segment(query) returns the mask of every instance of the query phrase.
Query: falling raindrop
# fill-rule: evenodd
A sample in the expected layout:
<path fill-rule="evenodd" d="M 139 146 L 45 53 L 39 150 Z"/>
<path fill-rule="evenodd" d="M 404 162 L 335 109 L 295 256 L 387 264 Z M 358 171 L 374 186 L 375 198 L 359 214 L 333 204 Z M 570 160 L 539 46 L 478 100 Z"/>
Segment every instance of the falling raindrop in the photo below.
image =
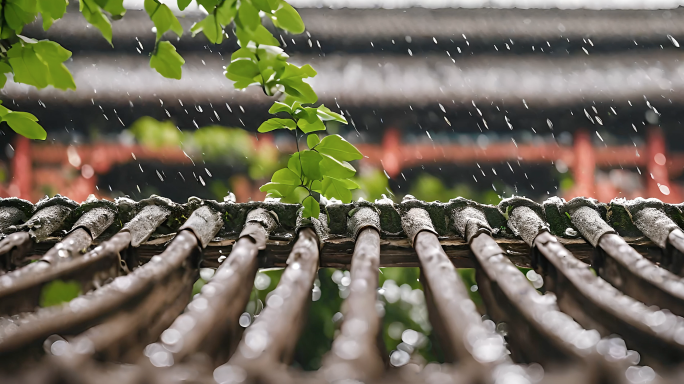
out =
<path fill-rule="evenodd" d="M 400 350 L 393 350 L 390 356 L 390 363 L 392 366 L 399 367 L 407 364 L 410 360 L 410 356 L 406 351 Z"/>
<path fill-rule="evenodd" d="M 668 34 L 667 37 L 674 46 L 678 48 L 680 47 L 680 45 L 676 39 L 671 35 Z"/>
<path fill-rule="evenodd" d="M 245 312 L 240 316 L 239 321 L 239 325 L 244 328 L 246 328 L 251 324 L 252 318 L 251 320 L 251 315 L 247 312 Z"/>

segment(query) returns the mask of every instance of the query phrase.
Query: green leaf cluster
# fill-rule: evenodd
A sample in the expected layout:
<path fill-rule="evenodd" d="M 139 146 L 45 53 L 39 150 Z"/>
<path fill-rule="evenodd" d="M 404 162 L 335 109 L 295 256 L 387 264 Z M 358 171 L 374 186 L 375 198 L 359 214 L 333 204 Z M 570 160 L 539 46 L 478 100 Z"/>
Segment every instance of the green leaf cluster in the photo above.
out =
<path fill-rule="evenodd" d="M 183 28 L 180 22 L 167 5 L 162 3 L 158 0 L 144 0 L 144 8 L 146 12 L 155 26 L 156 32 L 156 38 L 155 47 L 150 59 L 150 67 L 166 78 L 180 80 L 182 76 L 182 67 L 185 61 L 176 50 L 175 46 L 167 41 L 161 41 L 161 39 L 166 32 L 172 31 L 180 38 L 183 34 Z M 183 10 L 189 3 L 179 1 L 178 4 Z"/>
<path fill-rule="evenodd" d="M 194 35 L 202 32 L 209 41 L 215 44 L 221 44 L 225 36 L 224 28 L 232 22 L 235 21 L 235 33 L 241 45 L 245 46 L 251 42 L 260 45 L 270 45 L 275 46 L 279 45 L 277 39 L 263 26 L 260 14 L 261 11 L 272 21 L 275 26 L 284 30 L 295 33 L 302 33 L 305 27 L 301 18 L 295 9 L 283 0 L 198 0 L 198 4 L 204 8 L 208 14 L 204 19 L 194 25 L 191 30 Z M 179 6 L 182 10 L 186 4 L 179 1 Z"/>
<path fill-rule="evenodd" d="M 14 44 L 11 47 L 7 52 L 7 61 L 14 73 L 14 81 L 34 86 L 38 88 L 44 88 L 50 85 L 62 90 L 71 89 L 76 89 L 75 83 L 71 74 L 63 63 L 71 57 L 71 52 L 65 49 L 55 42 L 49 41 L 36 41 L 31 39 L 25 38 Z M 0 78 L 0 82 L 4 85 L 6 78 L 4 72 Z M 9 68 L 4 68 L 0 64 L 0 70 L 4 71 Z"/>
<path fill-rule="evenodd" d="M 323 196 L 329 199 L 336 199 L 346 203 L 351 202 L 352 197 L 351 190 L 360 188 L 351 178 L 355 175 L 356 171 L 349 161 L 362 159 L 362 155 L 354 146 L 339 135 L 328 135 L 321 140 L 317 134 L 301 128 L 302 118 L 298 117 L 305 111 L 307 117 L 311 115 L 318 117 L 318 108 L 297 107 L 297 101 L 289 107 L 283 103 L 276 103 L 271 109 L 279 109 L 282 113 L 286 107 L 290 108 L 291 119 L 274 119 L 268 120 L 286 120 L 295 123 L 295 128 L 283 127 L 295 131 L 296 140 L 299 140 L 298 131 L 302 131 L 302 136 L 307 134 L 306 141 L 309 149 L 297 151 L 289 159 L 287 167 L 275 172 L 270 182 L 261 187 L 261 191 L 267 192 L 270 197 L 280 198 L 283 203 L 302 203 L 304 207 L 303 217 L 318 217 L 320 211 L 318 197 Z M 335 120 L 344 118 L 320 106 L 330 114 L 336 115 Z M 322 126 L 325 130 L 322 120 L 318 120 Z M 303 125 L 309 127 L 312 125 Z"/>
<path fill-rule="evenodd" d="M 25 25 L 31 23 L 40 15 L 42 19 L 44 30 L 48 30 L 55 20 L 62 18 L 66 12 L 68 0 L 5 0 L 0 3 L 0 88 L 4 87 L 8 78 L 8 74 L 13 74 L 13 81 L 34 86 L 40 89 L 50 85 L 58 89 L 65 90 L 76 88 L 72 75 L 63 63 L 71 58 L 71 53 L 56 42 L 45 40 L 39 41 L 20 35 Z M 16 132 L 29 138 L 45 140 L 46 136 L 45 130 L 37 123 L 38 119 L 30 113 L 12 111 L 0 105 L 0 121 L 5 122 Z M 97 0 L 98 6 L 107 8 L 109 12 L 124 13 L 123 0 Z"/>
<path fill-rule="evenodd" d="M 5 0 L 0 3 L 0 88 L 4 87 L 9 74 L 13 74 L 13 81 L 34 86 L 40 89 L 50 85 L 61 90 L 76 89 L 74 79 L 64 63 L 72 57 L 70 52 L 57 43 L 47 40 L 38 41 L 21 35 L 24 26 L 34 21 L 40 14 L 44 30 L 49 29 L 55 21 L 62 18 L 66 12 L 68 0 Z M 166 77 L 180 80 L 184 61 L 171 43 L 159 41 L 163 34 L 170 30 L 180 37 L 183 32 L 182 26 L 167 5 L 162 4 L 157 0 L 145 0 L 145 7 L 157 30 L 157 42 L 150 61 L 150 66 Z M 80 12 L 88 22 L 99 30 L 108 42 L 112 44 L 112 29 L 111 20 L 121 19 L 126 12 L 122 0 L 78 0 Z M 16 132 L 32 139 L 46 139 L 46 132 L 37 122 L 37 118 L 30 114 L 10 111 L 1 106 L 2 118 Z M 178 0 L 179 7 L 185 8 L 191 0 Z"/>
<path fill-rule="evenodd" d="M 48 29 L 56 19 L 61 18 L 66 11 L 67 0 L 7 0 L 0 3 L 0 88 L 4 86 L 7 80 L 7 74 L 12 73 L 14 77 L 14 81 L 34 86 L 38 88 L 44 88 L 50 85 L 62 90 L 75 89 L 75 84 L 71 74 L 63 63 L 71 57 L 71 52 L 63 48 L 57 43 L 45 40 L 39 41 L 20 35 L 25 25 L 34 21 L 38 14 L 42 15 L 44 29 Z"/>
<path fill-rule="evenodd" d="M 305 26 L 300 16 L 296 10 L 284 0 L 252 0 L 252 5 L 260 11 L 264 12 L 265 15 L 270 18 L 274 25 L 279 28 L 296 34 L 303 33 L 305 29 Z"/>
<path fill-rule="evenodd" d="M 42 16 L 44 29 L 48 29 L 54 20 L 61 18 L 66 11 L 67 0 L 5 0 L 0 3 L 0 38 L 4 39 L 8 39 L 22 32 L 24 25 L 32 22 L 39 12 Z"/>
<path fill-rule="evenodd" d="M 315 103 L 318 98 L 313 89 L 304 79 L 314 77 L 317 73 L 311 66 L 307 64 L 300 67 L 287 62 L 289 56 L 280 48 L 275 46 L 250 44 L 241 48 L 232 54 L 231 63 L 226 70 L 226 77 L 234 82 L 234 88 L 242 89 L 254 84 L 260 85 L 266 95 L 272 96 L 278 94 L 286 94 L 290 100 L 297 101 L 301 103 Z"/>
<path fill-rule="evenodd" d="M 298 127 L 305 135 L 317 131 L 324 131 L 326 128 L 324 122 L 332 120 L 345 124 L 347 123 L 345 118 L 322 105 L 316 108 L 312 107 L 303 107 L 299 101 L 294 101 L 291 105 L 281 102 L 275 102 L 268 112 L 274 114 L 283 112 L 289 115 L 288 119 L 278 118 L 272 118 L 261 124 L 257 131 L 264 133 L 279 129 L 285 129 L 294 130 Z M 309 136 L 313 141 L 315 136 Z"/>
<path fill-rule="evenodd" d="M 356 171 L 348 161 L 361 159 L 362 155 L 355 147 L 338 135 L 328 136 L 321 140 L 315 132 L 326 131 L 325 121 L 335 121 L 346 124 L 346 119 L 323 105 L 316 107 L 306 106 L 318 102 L 316 91 L 304 80 L 316 76 L 316 71 L 309 65 L 298 66 L 287 62 L 289 56 L 280 48 L 277 40 L 262 24 L 260 12 L 271 20 L 276 27 L 295 33 L 304 33 L 305 26 L 296 10 L 282 0 L 241 0 L 236 3 L 230 0 L 199 0 L 200 4 L 208 11 L 208 17 L 193 26 L 193 33 L 203 32 L 212 43 L 220 43 L 224 37 L 218 32 L 233 19 L 237 38 L 241 48 L 232 54 L 230 65 L 226 69 L 225 76 L 234 82 L 234 88 L 243 89 L 251 85 L 259 85 L 267 96 L 280 96 L 284 101 L 276 101 L 268 112 L 280 116 L 269 119 L 259 126 L 258 132 L 263 133 L 284 129 L 294 133 L 298 151 L 289 158 L 288 166 L 275 172 L 270 182 L 261 187 L 262 191 L 287 203 L 302 203 L 304 217 L 318 217 L 320 210 L 320 196 L 348 203 L 352 197 L 351 190 L 360 187 L 351 179 Z M 309 150 L 299 150 L 299 139 L 305 136 Z M 225 12 L 226 18 L 219 19 L 219 10 L 223 7 L 230 7 L 230 12 Z"/>

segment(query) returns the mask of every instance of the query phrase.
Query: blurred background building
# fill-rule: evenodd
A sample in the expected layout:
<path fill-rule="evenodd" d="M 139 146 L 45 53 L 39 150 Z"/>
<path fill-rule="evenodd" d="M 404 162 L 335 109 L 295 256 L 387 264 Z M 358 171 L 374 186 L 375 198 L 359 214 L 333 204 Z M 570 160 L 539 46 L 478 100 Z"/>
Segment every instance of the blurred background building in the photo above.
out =
<path fill-rule="evenodd" d="M 357 196 L 373 199 L 385 194 L 399 198 L 408 192 L 426 200 L 446 200 L 459 195 L 489 203 L 514 194 L 536 198 L 590 196 L 606 202 L 615 197 L 656 197 L 667 202 L 681 202 L 684 179 L 684 63 L 680 45 L 684 35 L 684 1 L 472 0 L 432 1 L 291 0 L 306 22 L 307 32 L 298 36 L 275 32 L 283 47 L 297 63 L 311 63 L 320 75 L 311 81 L 323 104 L 343 112 L 351 124 L 329 126 L 329 132 L 342 134 L 367 156 L 356 164 L 362 189 Z M 3 126 L 0 139 L 0 195 L 36 199 L 59 192 L 81 202 L 92 192 L 100 197 L 130 196 L 138 199 L 156 192 L 180 202 L 191 196 L 220 199 L 230 190 L 242 201 L 263 199 L 258 189 L 293 149 L 295 138 L 285 133 L 255 134 L 273 100 L 255 89 L 236 91 L 222 73 L 238 43 L 231 31 L 222 46 L 209 45 L 201 34 L 193 38 L 187 33 L 174 43 L 186 60 L 181 81 L 164 79 L 148 67 L 155 34 L 139 0 L 125 1 L 130 10 L 124 19 L 113 22 L 113 48 L 74 9 L 45 33 L 39 22 L 24 31 L 27 36 L 54 39 L 74 53 L 68 65 L 79 88 L 75 91 L 41 90 L 9 82 L 0 96 L 5 104 L 35 114 L 49 133 L 47 142 L 27 141 Z M 189 6 L 180 19 L 186 31 L 203 16 L 196 6 Z"/>

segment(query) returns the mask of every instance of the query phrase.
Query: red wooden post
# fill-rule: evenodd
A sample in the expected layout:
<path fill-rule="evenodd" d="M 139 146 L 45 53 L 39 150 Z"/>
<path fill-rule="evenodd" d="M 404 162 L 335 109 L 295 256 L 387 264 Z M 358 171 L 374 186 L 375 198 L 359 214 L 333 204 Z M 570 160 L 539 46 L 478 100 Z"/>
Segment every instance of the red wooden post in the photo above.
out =
<path fill-rule="evenodd" d="M 383 153 L 381 162 L 384 169 L 390 177 L 395 177 L 401 172 L 401 150 L 400 135 L 398 130 L 394 128 L 390 128 L 385 131 L 382 142 L 382 147 Z"/>
<path fill-rule="evenodd" d="M 17 135 L 14 145 L 15 153 L 11 163 L 13 180 L 9 189 L 10 194 L 12 194 L 24 199 L 31 200 L 32 184 L 32 176 L 31 145 L 29 139 L 22 136 Z"/>
<path fill-rule="evenodd" d="M 574 160 L 572 164 L 572 171 L 575 182 L 575 186 L 568 197 L 569 198 L 580 196 L 590 197 L 594 197 L 595 193 L 595 171 L 596 163 L 594 151 L 588 131 L 582 129 L 575 132 L 574 145 Z"/>

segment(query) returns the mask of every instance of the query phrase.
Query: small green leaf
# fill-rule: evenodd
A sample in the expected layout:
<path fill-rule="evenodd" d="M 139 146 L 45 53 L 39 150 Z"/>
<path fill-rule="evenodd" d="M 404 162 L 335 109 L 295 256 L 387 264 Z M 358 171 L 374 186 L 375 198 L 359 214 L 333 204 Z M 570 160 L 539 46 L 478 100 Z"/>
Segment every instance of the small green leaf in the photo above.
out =
<path fill-rule="evenodd" d="M 42 16 L 43 23 L 42 24 L 44 31 L 47 31 L 53 24 L 55 20 L 47 16 Z"/>
<path fill-rule="evenodd" d="M 289 57 L 279 46 L 267 45 L 259 45 L 255 50 L 261 60 L 266 61 L 279 65 L 282 70 L 286 65 L 290 65 L 286 62 Z"/>
<path fill-rule="evenodd" d="M 317 73 L 311 65 L 307 64 L 304 65 L 300 67 L 300 68 L 303 73 L 304 73 L 305 77 L 314 77 L 318 74 Z"/>
<path fill-rule="evenodd" d="M 272 82 L 276 79 L 277 74 L 274 68 L 278 65 L 273 61 L 267 61 L 260 57 L 260 59 L 257 63 L 258 68 L 262 82 Z"/>
<path fill-rule="evenodd" d="M 286 112 L 290 114 L 292 113 L 291 107 L 284 103 L 276 101 L 270 108 L 268 112 L 271 114 L 275 114 L 279 112 Z"/>
<path fill-rule="evenodd" d="M 236 27 L 236 34 L 238 38 L 239 43 L 243 46 L 249 45 L 249 42 L 253 42 L 258 45 L 278 46 L 280 45 L 279 41 L 262 25 L 258 24 L 254 30 L 244 29 L 240 27 Z"/>
<path fill-rule="evenodd" d="M 324 124 L 318 117 L 315 112 L 311 113 L 302 114 L 300 119 L 297 123 L 297 126 L 305 133 L 309 133 L 317 131 L 324 131 L 326 128 Z"/>
<path fill-rule="evenodd" d="M 65 49 L 55 42 L 45 40 L 35 43 L 32 47 L 39 57 L 48 66 L 48 83 L 59 89 L 65 90 L 70 89 L 76 89 L 75 83 L 71 74 L 67 68 L 63 63 L 71 57 L 71 52 Z"/>
<path fill-rule="evenodd" d="M 126 12 L 126 8 L 122 5 L 124 0 L 95 0 L 101 8 L 108 12 L 117 19 L 121 18 Z"/>
<path fill-rule="evenodd" d="M 50 85 L 63 90 L 70 89 L 76 89 L 76 84 L 74 84 L 74 80 L 66 66 L 61 63 L 71 58 L 71 53 L 60 45 L 52 41 L 44 40 L 33 43 L 27 43 L 23 42 L 15 43 L 7 53 L 8 58 L 14 72 L 14 80 L 17 82 L 32 85 L 38 88 L 44 88 Z"/>
<path fill-rule="evenodd" d="M 345 118 L 339 114 L 333 112 L 328 108 L 323 105 L 320 105 L 317 109 L 317 113 L 320 119 L 324 121 L 328 121 L 332 120 L 337 121 L 344 124 L 348 124 Z"/>
<path fill-rule="evenodd" d="M 178 6 L 181 11 L 185 10 L 189 5 L 192 1 L 193 0 L 178 0 L 177 3 Z"/>
<path fill-rule="evenodd" d="M 293 102 L 292 98 L 288 97 L 286 97 L 285 103 L 291 105 L 291 110 L 295 113 L 298 111 L 303 109 L 301 103 L 301 102 L 294 100 Z"/>
<path fill-rule="evenodd" d="M 234 82 L 233 85 L 235 89 L 243 89 L 248 87 L 249 86 L 257 83 L 256 81 L 247 79 L 242 79 L 244 80 L 239 80 Z"/>
<path fill-rule="evenodd" d="M 300 79 L 312 77 L 316 76 L 317 72 L 309 65 L 307 64 L 301 67 L 299 67 L 293 64 L 287 63 L 284 66 L 282 74 L 280 76 L 281 80 L 288 79 Z"/>
<path fill-rule="evenodd" d="M 351 203 L 352 195 L 344 181 L 335 178 L 324 176 L 322 183 L 322 187 L 323 193 L 326 198 L 335 198 L 345 203 Z"/>
<path fill-rule="evenodd" d="M 12 70 L 11 66 L 4 62 L 0 62 L 0 89 L 4 87 L 6 83 L 7 79 L 6 73 L 10 73 L 13 71 Z"/>
<path fill-rule="evenodd" d="M 107 17 L 105 16 L 100 7 L 95 0 L 79 0 L 79 9 L 88 22 L 100 30 L 103 36 L 111 45 L 112 43 L 112 30 L 111 23 Z"/>
<path fill-rule="evenodd" d="M 66 12 L 68 0 L 37 0 L 36 4 L 37 6 L 37 11 L 54 19 L 60 19 Z"/>
<path fill-rule="evenodd" d="M 314 134 L 309 134 L 307 138 L 307 144 L 310 149 L 312 149 L 321 142 L 319 138 L 318 135 Z"/>
<path fill-rule="evenodd" d="M 260 125 L 257 132 L 264 133 L 279 129 L 284 129 L 284 128 L 292 130 L 296 128 L 295 122 L 291 119 L 271 118 Z"/>
<path fill-rule="evenodd" d="M 179 37 L 181 37 L 183 33 L 183 29 L 179 21 L 172 12 L 169 7 L 154 0 L 145 0 L 144 7 L 154 24 L 156 29 L 156 40 L 158 41 L 162 38 L 163 34 L 169 30 L 172 30 Z"/>
<path fill-rule="evenodd" d="M 205 36 L 211 43 L 216 44 L 221 44 L 223 40 L 223 28 L 218 22 L 218 21 L 213 13 L 211 13 L 199 22 L 194 24 L 191 28 L 191 30 L 193 37 L 199 33 L 199 32 L 203 32 Z"/>
<path fill-rule="evenodd" d="M 241 1 L 235 19 L 236 28 L 235 32 L 242 47 L 246 47 L 251 41 L 257 45 L 262 45 L 279 46 L 279 42 L 261 23 L 261 19 L 259 15 L 259 11 L 248 1 Z"/>
<path fill-rule="evenodd" d="M 182 76 L 182 66 L 186 61 L 176 52 L 176 48 L 170 43 L 167 41 L 163 41 L 158 44 L 157 49 L 154 55 L 152 55 L 150 62 L 150 67 L 153 68 L 164 77 L 180 80 Z"/>
<path fill-rule="evenodd" d="M 148 15 L 149 16 L 153 15 L 159 9 L 162 4 L 157 0 L 144 0 L 144 9 Z"/>
<path fill-rule="evenodd" d="M 307 196 L 302 202 L 304 208 L 302 214 L 303 218 L 312 218 L 310 217 L 318 218 L 320 211 L 320 206 L 318 202 L 311 196 Z"/>
<path fill-rule="evenodd" d="M 322 178 L 321 168 L 319 164 L 323 158 L 320 154 L 314 151 L 307 150 L 303 150 L 292 155 L 288 162 L 288 168 L 298 175 L 302 175 L 309 180 L 321 180 Z"/>
<path fill-rule="evenodd" d="M 8 110 L 8 113 L 2 115 L 4 121 L 4 117 L 7 116 L 10 112 L 14 117 L 15 118 L 19 118 L 28 120 L 33 122 L 37 122 L 38 120 L 39 119 L 32 114 L 27 112 L 16 111 L 12 111 Z"/>
<path fill-rule="evenodd" d="M 41 288 L 40 301 L 40 307 L 48 307 L 57 305 L 68 302 L 77 297 L 81 294 L 81 286 L 79 282 L 74 280 L 70 281 L 55 280 L 45 285 Z"/>
<path fill-rule="evenodd" d="M 235 0 L 225 0 L 220 6 L 216 8 L 216 18 L 220 25 L 224 27 L 232 22 L 237 13 L 236 2 Z"/>
<path fill-rule="evenodd" d="M 32 85 L 38 88 L 45 88 L 49 83 L 49 70 L 47 64 L 38 57 L 31 44 L 24 46 L 20 42 L 14 44 L 7 53 L 10 64 L 14 71 L 14 80 L 17 82 Z"/>
<path fill-rule="evenodd" d="M 192 35 L 194 36 L 200 32 L 203 32 L 206 38 L 213 44 L 222 44 L 224 37 L 224 27 L 232 22 L 237 12 L 236 4 L 236 0 L 228 0 L 224 1 L 219 5 L 218 0 L 202 0 L 198 3 L 203 6 L 209 14 L 201 21 L 193 25 L 191 28 Z"/>
<path fill-rule="evenodd" d="M 6 122 L 10 127 L 13 130 L 19 134 L 30 139 L 34 139 L 45 140 L 47 135 L 45 130 L 37 123 L 38 119 L 30 113 L 22 112 L 13 112 L 11 111 L 2 116 L 2 121 Z"/>
<path fill-rule="evenodd" d="M 71 52 L 65 49 L 55 42 L 45 40 L 34 43 L 19 42 L 14 44 L 8 52 L 9 64 L 11 65 L 15 75 L 14 80 L 21 83 L 32 85 L 38 88 L 43 88 L 50 85 L 63 90 L 76 88 L 72 75 L 62 63 L 71 57 Z"/>
<path fill-rule="evenodd" d="M 231 61 L 234 61 L 240 58 L 243 58 L 248 59 L 255 62 L 257 61 L 256 56 L 253 51 L 247 48 L 241 48 L 232 53 L 231 57 Z"/>
<path fill-rule="evenodd" d="M 315 103 L 318 99 L 317 95 L 309 84 L 300 79 L 295 79 L 291 78 L 289 79 L 281 80 L 281 84 L 285 87 L 285 91 L 288 95 L 297 100 L 303 103 L 307 104 L 311 104 Z"/>
<path fill-rule="evenodd" d="M 4 8 L 2 13 L 8 26 L 18 34 L 22 31 L 24 25 L 32 22 L 35 16 L 36 8 L 36 4 L 35 0 L 31 1 L 17 0 L 8 0 L 4 2 Z"/>
<path fill-rule="evenodd" d="M 274 173 L 271 180 L 273 183 L 277 183 L 290 185 L 294 185 L 296 186 L 301 184 L 300 177 L 288 168 L 284 168 L 279 170 Z"/>
<path fill-rule="evenodd" d="M 273 20 L 275 25 L 278 27 L 293 33 L 298 34 L 304 32 L 305 26 L 300 16 L 296 10 L 290 5 L 286 1 L 281 1 L 280 6 L 276 9 L 274 13 L 275 17 Z"/>
<path fill-rule="evenodd" d="M 305 197 L 309 195 L 309 191 L 305 188 L 301 186 L 295 188 L 288 194 L 281 197 L 281 202 L 291 204 L 300 204 Z"/>
<path fill-rule="evenodd" d="M 207 12 L 211 13 L 214 7 L 219 4 L 220 0 L 197 0 L 197 3 L 203 7 L 204 7 Z"/>
<path fill-rule="evenodd" d="M 322 160 L 320 163 L 320 167 L 323 175 L 339 179 L 346 179 L 351 177 L 355 175 L 355 170 L 348 162 L 344 161 L 340 161 L 326 154 L 322 154 Z"/>
<path fill-rule="evenodd" d="M 68 0 L 37 0 L 37 11 L 41 13 L 41 16 L 43 20 L 43 26 L 44 30 L 48 30 L 49 28 L 55 20 L 62 18 L 66 11 Z"/>
<path fill-rule="evenodd" d="M 269 0 L 251 0 L 252 5 L 256 7 L 258 9 L 265 12 L 265 13 L 270 14 L 272 13 L 272 8 L 270 3 L 269 5 Z"/>
<path fill-rule="evenodd" d="M 241 28 L 247 30 L 254 30 L 261 25 L 261 19 L 259 16 L 259 11 L 248 1 L 241 1 L 238 10 L 236 18 L 236 24 Z"/>
<path fill-rule="evenodd" d="M 359 150 L 339 135 L 331 135 L 324 138 L 316 149 L 319 152 L 323 154 L 329 155 L 340 161 L 349 161 L 361 159 L 364 157 Z"/>
<path fill-rule="evenodd" d="M 231 80 L 235 81 L 246 80 L 252 80 L 253 82 L 257 82 L 253 79 L 260 74 L 257 64 L 250 60 L 244 59 L 239 59 L 231 62 L 226 71 L 226 77 Z"/>

